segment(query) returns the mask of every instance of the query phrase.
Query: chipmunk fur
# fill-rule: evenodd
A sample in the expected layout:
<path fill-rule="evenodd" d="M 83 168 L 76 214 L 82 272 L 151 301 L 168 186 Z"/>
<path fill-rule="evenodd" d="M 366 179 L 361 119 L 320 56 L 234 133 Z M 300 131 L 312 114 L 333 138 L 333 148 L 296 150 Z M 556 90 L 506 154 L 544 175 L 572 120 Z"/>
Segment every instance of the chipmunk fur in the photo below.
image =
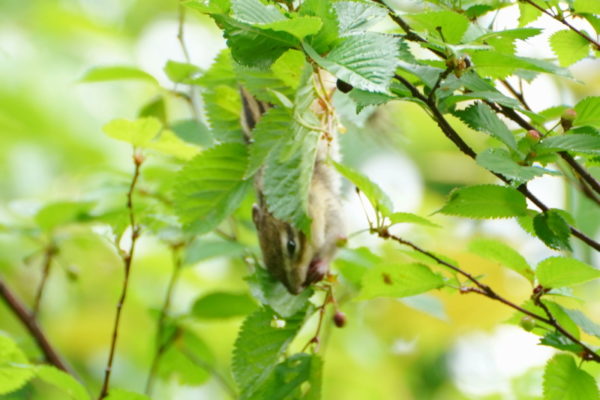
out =
<path fill-rule="evenodd" d="M 333 153 L 331 138 L 326 139 L 320 138 L 312 177 L 309 189 L 308 214 L 311 219 L 311 229 L 309 237 L 288 222 L 274 217 L 268 209 L 263 192 L 263 173 L 262 169 L 257 172 L 254 183 L 258 201 L 253 207 L 253 218 L 256 228 L 265 266 L 272 275 L 284 284 L 290 293 L 298 294 L 313 283 L 320 281 L 329 272 L 329 264 L 333 257 L 340 241 L 345 238 L 344 226 L 339 198 L 339 176 L 327 162 L 327 157 Z M 242 122 L 248 141 L 251 141 L 251 132 L 261 116 L 271 106 L 257 100 L 246 90 L 242 88 L 243 109 Z"/>

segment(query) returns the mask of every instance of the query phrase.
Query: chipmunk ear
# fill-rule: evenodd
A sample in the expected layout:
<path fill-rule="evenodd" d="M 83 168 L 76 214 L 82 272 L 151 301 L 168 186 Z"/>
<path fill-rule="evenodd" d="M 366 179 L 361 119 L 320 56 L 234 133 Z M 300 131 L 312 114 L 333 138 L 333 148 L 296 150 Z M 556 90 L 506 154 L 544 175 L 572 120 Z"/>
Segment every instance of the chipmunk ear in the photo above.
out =
<path fill-rule="evenodd" d="M 252 210 L 252 218 L 254 223 L 258 228 L 261 217 L 261 211 L 258 205 L 256 204 L 254 204 Z"/>

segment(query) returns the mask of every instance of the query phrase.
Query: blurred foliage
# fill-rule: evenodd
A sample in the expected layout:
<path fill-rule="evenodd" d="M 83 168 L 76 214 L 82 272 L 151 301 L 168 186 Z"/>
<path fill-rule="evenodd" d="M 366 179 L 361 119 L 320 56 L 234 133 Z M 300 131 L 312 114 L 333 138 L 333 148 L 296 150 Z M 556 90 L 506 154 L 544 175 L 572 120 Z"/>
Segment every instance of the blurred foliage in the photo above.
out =
<path fill-rule="evenodd" d="M 41 298 L 37 319 L 53 345 L 67 361 L 81 385 L 59 370 L 42 364 L 44 355 L 8 306 L 0 301 L 0 399 L 85 399 L 100 392 L 123 275 L 123 260 L 132 239 L 127 203 L 135 161 L 143 163 L 133 196 L 133 209 L 142 233 L 137 241 L 111 381 L 111 399 L 137 399 L 151 385 L 153 399 L 233 398 L 237 383 L 253 398 L 296 398 L 302 390 L 306 398 L 341 399 L 522 399 L 561 398 L 555 390 L 575 381 L 582 390 L 571 398 L 594 399 L 600 364 L 576 365 L 574 357 L 538 346 L 539 338 L 550 347 L 578 353 L 582 349 L 499 303 L 457 291 L 458 278 L 423 255 L 368 234 L 365 213 L 348 184 L 345 193 L 350 239 L 334 261 L 334 294 L 347 319 L 344 328 L 334 326 L 332 306 L 325 310 L 318 355 L 301 354 L 317 329 L 320 305 L 328 297 L 322 289 L 292 296 L 260 269 L 252 273 L 260 253 L 250 211 L 255 199 L 249 184 L 236 185 L 248 165 L 239 165 L 234 176 L 215 184 L 225 194 L 221 203 L 197 204 L 173 194 L 204 195 L 191 185 L 218 159 L 245 152 L 238 143 L 213 147 L 214 142 L 242 142 L 238 78 L 259 98 L 284 107 L 303 87 L 303 53 L 281 47 L 260 52 L 261 41 L 235 43 L 235 20 L 214 1 L 194 1 L 185 9 L 176 0 L 3 0 L 0 4 L 0 277 L 30 308 Z M 545 168 L 522 165 L 532 146 L 523 130 L 498 117 L 483 104 L 455 111 L 456 102 L 486 98 L 511 106 L 510 94 L 470 88 L 469 98 L 442 98 L 440 104 L 452 125 L 476 151 L 506 146 L 474 162 L 459 152 L 418 103 L 390 101 L 389 95 L 409 97 L 400 86 L 374 97 L 368 90 L 387 90 L 395 56 L 406 60 L 418 53 L 420 69 L 400 65 L 399 75 L 430 90 L 445 65 L 440 61 L 422 60 L 423 49 L 370 34 L 359 44 L 366 54 L 380 55 L 380 68 L 349 70 L 338 65 L 361 63 L 355 46 L 338 46 L 337 35 L 349 36 L 376 23 L 377 30 L 400 32 L 381 8 L 370 9 L 362 2 L 336 2 L 336 12 L 346 15 L 341 31 L 321 30 L 314 18 L 336 22 L 336 14 L 317 1 L 306 0 L 300 22 L 274 26 L 294 46 L 307 36 L 303 50 L 355 88 L 349 97 L 338 92 L 333 99 L 347 132 L 339 136 L 344 163 L 338 168 L 390 222 L 389 229 L 434 252 L 444 261 L 461 266 L 525 309 L 543 314 L 530 298 L 535 264 L 538 282 L 564 287 L 596 278 L 599 255 L 568 236 L 568 223 L 597 239 L 600 222 L 599 208 L 576 188 L 574 175 L 563 172 L 563 179 L 546 175 L 530 185 L 556 209 L 534 217 L 514 187 L 500 187 L 486 168 L 522 183 L 556 168 L 552 158 L 557 150 L 580 151 L 593 175 L 599 175 L 597 143 L 549 140 L 534 157 Z M 541 19 L 535 9 L 521 2 L 481 1 L 388 2 L 407 14 L 435 51 L 448 51 L 435 32 L 438 24 L 454 55 L 468 54 L 488 78 L 501 78 L 516 72 L 535 111 L 547 87 L 559 92 L 558 109 L 524 115 L 546 128 L 557 124 L 566 107 L 577 105 L 573 130 L 598 139 L 598 102 L 580 99 L 598 95 L 600 77 L 597 59 L 583 61 L 571 68 L 576 80 L 565 79 L 563 68 L 596 51 L 563 29 L 540 43 L 558 63 L 515 57 L 515 45 L 535 34 L 534 30 L 484 36 L 472 21 L 504 31 L 494 19 L 525 25 Z M 598 281 L 553 290 L 547 303 L 567 330 L 593 347 L 600 347 Z M 279 214 L 305 225 L 301 198 L 307 171 L 277 205 Z M 213 21 L 196 10 L 211 12 L 228 33 L 235 60 L 251 59 L 253 66 L 233 66 L 226 52 L 216 54 L 227 45 Z M 567 3 L 587 21 L 588 35 L 599 27 L 593 0 Z M 173 208 L 192 211 L 189 225 L 205 217 L 201 238 L 182 231 Z M 304 154 L 311 151 L 310 139 L 292 150 L 265 130 L 263 148 Z M 413 291 L 376 280 L 381 274 L 395 280 L 399 264 L 412 272 Z M 255 170 L 264 162 L 275 162 L 253 147 L 248 163 Z M 526 234 L 515 220 L 468 220 L 456 217 L 513 217 L 542 240 Z M 189 60 L 177 39 L 182 14 Z M 452 76 L 440 88 L 451 94 L 460 78 Z M 496 59 L 476 48 L 491 45 L 490 53 L 514 52 Z M 270 76 L 253 68 L 276 60 Z M 237 17 L 251 24 L 254 13 L 237 9 Z M 480 198 L 497 200 L 488 208 L 474 208 Z M 366 14 L 370 19 L 361 27 L 352 24 Z M 572 276 L 559 275 L 565 266 L 576 270 Z M 169 312 L 165 312 L 165 294 L 171 293 Z M 555 73 L 533 79 L 533 71 Z M 464 35 L 475 40 L 461 49 Z M 39 293 L 46 265 L 48 281 Z M 308 111 L 310 102 L 293 110 Z M 146 383 L 154 367 L 154 381 Z M 295 208 L 286 207 L 293 196 Z"/>

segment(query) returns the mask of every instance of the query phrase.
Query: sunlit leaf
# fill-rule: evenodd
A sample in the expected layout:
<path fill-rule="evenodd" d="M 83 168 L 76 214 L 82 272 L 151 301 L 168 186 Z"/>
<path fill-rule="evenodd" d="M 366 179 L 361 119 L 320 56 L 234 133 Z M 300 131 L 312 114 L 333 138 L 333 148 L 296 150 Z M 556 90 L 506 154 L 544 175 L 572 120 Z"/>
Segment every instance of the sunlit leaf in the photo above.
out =
<path fill-rule="evenodd" d="M 228 318 L 246 315 L 254 311 L 258 307 L 253 299 L 247 294 L 243 294 L 224 292 L 212 292 L 197 299 L 192 306 L 191 315 L 200 319 L 215 319 Z"/>
<path fill-rule="evenodd" d="M 561 30 L 552 35 L 549 40 L 551 48 L 558 58 L 559 64 L 563 67 L 568 66 L 584 58 L 589 54 L 590 48 L 590 43 L 579 35 L 571 30 Z"/>
<path fill-rule="evenodd" d="M 482 257 L 495 261 L 508 268 L 518 273 L 523 276 L 531 282 L 533 282 L 534 276 L 534 271 L 522 255 L 511 247 L 504 243 L 496 240 L 486 239 L 476 239 L 470 243 L 469 248 L 470 251 Z"/>
<path fill-rule="evenodd" d="M 17 390 L 24 386 L 28 381 L 34 377 L 35 373 L 29 366 L 27 358 L 24 354 L 11 339 L 0 333 L 0 395 L 8 394 Z"/>
<path fill-rule="evenodd" d="M 363 300 L 378 297 L 403 297 L 416 295 L 434 289 L 442 287 L 444 283 L 443 278 L 439 275 L 434 273 L 426 266 L 422 264 L 383 264 L 370 269 L 364 274 L 359 299 Z"/>
<path fill-rule="evenodd" d="M 85 387 L 72 376 L 67 373 L 49 365 L 43 365 L 36 367 L 36 373 L 38 378 L 51 385 L 59 389 L 64 394 L 68 395 L 68 399 L 79 400 L 89 400 L 90 397 L 85 388 Z"/>
<path fill-rule="evenodd" d="M 543 387 L 545 400 L 597 400 L 600 396 L 594 378 L 586 372 L 579 368 L 572 356 L 565 354 L 556 354 L 547 364 L 544 373 Z"/>
<path fill-rule="evenodd" d="M 178 174 L 175 181 L 174 192 L 175 209 L 186 230 L 199 234 L 209 232 L 238 207 L 247 191 L 251 185 L 251 181 L 243 179 L 247 164 L 247 155 L 245 146 L 238 144 L 229 143 L 220 145 L 203 152 L 190 161 Z"/>
<path fill-rule="evenodd" d="M 342 175 L 356 186 L 364 194 L 375 209 L 387 216 L 392 214 L 393 209 L 393 205 L 390 198 L 383 191 L 380 187 L 365 176 L 350 167 L 334 162 L 332 163 L 338 171 Z"/>
<path fill-rule="evenodd" d="M 277 364 L 278 359 L 286 349 L 301 327 L 305 316 L 304 312 L 300 312 L 293 317 L 286 319 L 284 326 L 274 326 L 273 321 L 275 314 L 267 309 L 259 310 L 247 317 L 242 326 L 235 343 L 232 365 L 233 375 L 242 393 L 242 398 L 249 398 L 269 376 Z"/>
<path fill-rule="evenodd" d="M 574 126 L 589 125 L 600 129 L 600 95 L 595 97 L 588 97 L 582 100 L 576 104 L 575 109 L 577 115 L 574 121 Z"/>
<path fill-rule="evenodd" d="M 81 78 L 80 82 L 101 82 L 119 80 L 143 80 L 157 85 L 158 83 L 154 77 L 146 72 L 136 67 L 124 66 L 107 66 L 103 67 L 95 67 L 90 70 Z"/>
<path fill-rule="evenodd" d="M 527 206 L 525 198 L 520 192 L 515 189 L 508 187 L 493 185 L 476 185 L 457 189 L 452 191 L 447 202 L 438 212 L 443 214 L 473 218 L 479 219 L 496 218 L 505 218 L 522 216 L 526 214 Z"/>
<path fill-rule="evenodd" d="M 600 270 L 594 268 L 576 259 L 568 257 L 552 257 L 544 260 L 539 263 L 536 269 L 536 276 L 539 283 L 543 286 L 549 288 L 555 288 L 580 284 L 595 279 L 600 278 Z"/>

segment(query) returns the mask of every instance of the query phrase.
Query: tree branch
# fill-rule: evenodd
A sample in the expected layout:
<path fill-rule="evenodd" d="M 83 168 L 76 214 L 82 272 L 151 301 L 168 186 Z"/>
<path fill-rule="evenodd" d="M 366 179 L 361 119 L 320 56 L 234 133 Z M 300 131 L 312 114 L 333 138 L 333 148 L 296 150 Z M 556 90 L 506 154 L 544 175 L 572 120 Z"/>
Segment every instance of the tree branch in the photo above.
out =
<path fill-rule="evenodd" d="M 155 354 L 152 360 L 148 378 L 146 383 L 145 394 L 150 395 L 153 387 L 154 379 L 161 358 L 165 351 L 172 342 L 172 340 L 161 343 L 163 339 L 166 318 L 168 315 L 173 294 L 182 266 L 182 260 L 179 251 L 182 244 L 176 244 L 171 246 L 173 265 L 173 269 L 163 304 L 161 308 L 157 323 L 156 336 L 156 342 L 157 346 Z"/>
<path fill-rule="evenodd" d="M 34 339 L 47 361 L 59 369 L 72 375 L 73 373 L 48 340 L 46 336 L 38 324 L 34 316 L 23 303 L 8 287 L 0 277 L 0 296 L 5 302 L 9 308 L 21 322 L 25 327 L 29 333 Z"/>
<path fill-rule="evenodd" d="M 446 137 L 450 139 L 463 153 L 475 160 L 477 156 L 476 152 L 468 145 L 452 127 L 439 110 L 433 99 L 429 99 L 419 92 L 419 90 L 407 80 L 396 73 L 395 79 L 399 80 L 403 85 L 407 87 L 413 96 L 425 103 L 432 114 L 436 122 Z M 530 200 L 543 212 L 549 209 L 544 203 L 528 190 L 526 184 L 522 184 L 517 189 Z M 600 244 L 580 231 L 573 227 L 569 226 L 571 234 L 596 250 L 600 251 Z M 504 182 L 510 184 L 512 181 L 500 174 L 492 172 L 493 174 Z"/>
<path fill-rule="evenodd" d="M 559 22 L 567 27 L 578 35 L 583 38 L 594 46 L 597 51 L 600 51 L 600 42 L 597 41 L 590 37 L 585 33 L 579 30 L 573 26 L 562 16 L 553 14 L 548 11 L 531 0 L 518 0 L 524 2 L 532 6 L 548 16 Z"/>
<path fill-rule="evenodd" d="M 46 285 L 54 255 L 56 254 L 57 250 L 53 243 L 49 243 L 46 247 L 44 254 L 42 277 L 40 283 L 36 292 L 35 298 L 32 310 L 32 317 L 36 318 L 39 311 L 42 296 Z"/>
<path fill-rule="evenodd" d="M 586 360 L 591 360 L 600 363 L 600 355 L 594 351 L 588 346 L 575 337 L 560 325 L 552 314 L 545 305 L 542 308 L 547 315 L 547 318 L 525 309 L 500 295 L 493 289 L 489 286 L 481 282 L 472 275 L 459 267 L 441 259 L 432 253 L 398 236 L 392 234 L 385 228 L 378 228 L 371 231 L 384 239 L 390 239 L 409 247 L 421 254 L 425 255 L 439 264 L 444 266 L 463 276 L 476 286 L 472 287 L 461 288 L 461 292 L 466 293 L 475 292 L 488 298 L 502 303 L 513 309 L 518 311 L 534 319 L 545 323 L 551 326 L 569 339 L 583 348 L 585 353 L 582 357 Z M 535 289 L 533 297 L 535 303 Z"/>
<path fill-rule="evenodd" d="M 136 152 L 134 147 L 133 163 L 134 161 L 134 172 L 127 195 L 127 204 L 131 233 L 131 243 L 128 252 L 123 252 L 118 249 L 124 264 L 124 277 L 121 295 L 118 302 L 113 329 L 111 342 L 108 361 L 106 366 L 104 379 L 99 397 L 99 400 L 105 398 L 108 394 L 111 374 L 118 337 L 118 333 L 123 306 L 127 295 L 130 272 L 136 243 L 140 233 L 139 228 L 135 220 L 135 215 L 133 207 L 133 195 L 140 173 L 140 168 L 144 158 Z"/>

